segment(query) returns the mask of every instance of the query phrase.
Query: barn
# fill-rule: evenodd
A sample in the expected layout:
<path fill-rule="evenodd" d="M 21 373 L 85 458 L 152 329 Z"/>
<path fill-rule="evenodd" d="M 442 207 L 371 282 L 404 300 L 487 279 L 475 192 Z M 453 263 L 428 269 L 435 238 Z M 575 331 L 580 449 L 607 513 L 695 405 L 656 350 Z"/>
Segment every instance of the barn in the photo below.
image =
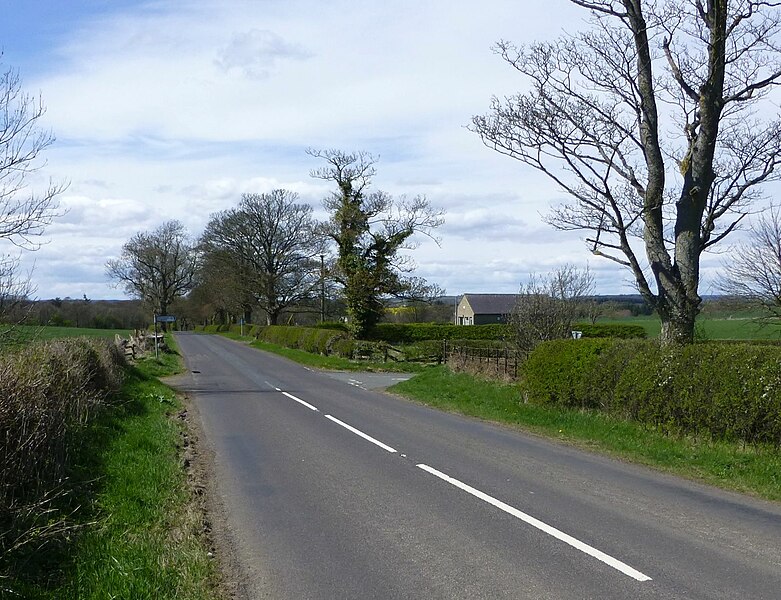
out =
<path fill-rule="evenodd" d="M 456 312 L 455 323 L 459 325 L 475 325 L 499 323 L 505 323 L 519 299 L 519 294 L 475 294 L 469 293 L 462 296 L 458 303 Z"/>

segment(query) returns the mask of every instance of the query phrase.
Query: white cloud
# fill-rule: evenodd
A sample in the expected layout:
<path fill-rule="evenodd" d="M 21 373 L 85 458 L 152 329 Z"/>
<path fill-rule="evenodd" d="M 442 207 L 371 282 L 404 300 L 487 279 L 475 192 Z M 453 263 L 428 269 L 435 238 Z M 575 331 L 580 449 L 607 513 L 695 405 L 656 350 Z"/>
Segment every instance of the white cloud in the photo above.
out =
<path fill-rule="evenodd" d="M 274 32 L 266 30 L 251 29 L 234 35 L 231 40 L 219 53 L 216 62 L 217 66 L 228 72 L 237 71 L 245 76 L 252 78 L 266 78 L 274 71 L 278 63 L 285 60 L 304 60 L 314 56 L 303 45 L 286 41 Z"/>
<path fill-rule="evenodd" d="M 105 259 L 117 255 L 128 236 L 169 219 L 180 219 L 195 236 L 201 232 L 211 213 L 236 205 L 243 193 L 285 188 L 295 191 L 323 217 L 320 203 L 330 187 L 308 175 L 319 163 L 303 151 L 308 147 L 366 150 L 380 156 L 375 186 L 394 194 L 425 194 L 433 204 L 447 210 L 441 248 L 426 242 L 414 253 L 420 273 L 452 291 L 515 291 L 524 275 L 566 261 L 584 263 L 588 257 L 577 235 L 550 230 L 539 217 L 561 193 L 547 179 L 518 163 L 484 148 L 477 136 L 465 128 L 473 115 L 487 111 L 491 96 L 513 93 L 520 85 L 517 75 L 490 50 L 498 39 L 525 41 L 556 35 L 562 27 L 577 28 L 584 14 L 566 2 L 500 0 L 479 4 L 465 0 L 400 1 L 355 3 L 348 0 L 222 3 L 203 0 L 180 0 L 173 2 L 147 2 L 84 20 L 60 45 L 41 49 L 47 58 L 28 88 L 41 92 L 48 109 L 46 120 L 60 140 L 48 154 L 47 175 L 72 182 L 61 202 L 70 212 L 48 229 L 50 244 L 26 261 L 36 260 L 36 280 L 43 295 L 116 297 L 120 292 L 108 287 L 103 274 Z"/>

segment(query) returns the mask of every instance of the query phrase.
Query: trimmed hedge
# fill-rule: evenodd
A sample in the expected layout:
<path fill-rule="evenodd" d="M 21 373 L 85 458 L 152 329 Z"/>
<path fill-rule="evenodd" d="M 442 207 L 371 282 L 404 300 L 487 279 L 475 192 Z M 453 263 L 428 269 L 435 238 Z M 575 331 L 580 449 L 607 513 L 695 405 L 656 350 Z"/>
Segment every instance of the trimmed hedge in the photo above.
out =
<path fill-rule="evenodd" d="M 647 332 L 641 325 L 621 324 L 602 324 L 578 323 L 573 326 L 573 330 L 577 330 L 581 331 L 584 338 L 595 338 L 642 339 L 647 337 Z"/>
<path fill-rule="evenodd" d="M 422 341 L 467 340 L 476 340 L 511 341 L 514 336 L 512 328 L 505 324 L 494 324 L 471 326 L 444 324 L 402 323 L 379 323 L 367 334 L 367 341 L 379 341 L 394 344 L 409 344 Z M 580 323 L 573 326 L 573 329 L 581 331 L 584 338 L 646 338 L 646 332 L 642 326 L 625 324 L 594 324 Z M 316 329 L 346 333 L 348 329 L 344 323 L 336 322 L 324 322 L 310 328 L 294 326 L 278 326 L 244 325 L 244 334 L 258 337 L 260 331 L 266 327 L 282 327 L 286 329 Z M 208 325 L 196 327 L 196 330 L 211 333 L 227 332 L 240 333 L 240 325 Z"/>
<path fill-rule="evenodd" d="M 367 337 L 374 341 L 384 341 L 390 343 L 411 343 L 432 340 L 450 340 L 459 339 L 482 340 L 500 340 L 504 338 L 510 339 L 513 331 L 505 324 L 495 324 L 472 326 L 468 326 L 444 324 L 433 324 L 411 323 L 404 324 L 390 323 L 380 323 L 372 329 Z"/>
<path fill-rule="evenodd" d="M 337 341 L 346 338 L 347 334 L 339 330 L 292 326 L 252 326 L 250 334 L 258 340 L 312 353 L 326 355 L 331 354 Z"/>
<path fill-rule="evenodd" d="M 320 322 L 314 325 L 315 328 L 322 329 L 327 329 L 338 330 L 346 333 L 350 330 L 345 323 L 337 321 L 326 321 L 324 322 Z"/>
<path fill-rule="evenodd" d="M 563 340 L 543 343 L 534 350 L 522 367 L 522 389 L 527 400 L 535 403 L 601 410 L 622 417 L 645 423 L 666 432 L 781 446 L 781 348 L 748 344 L 732 345 L 705 343 L 663 350 L 656 342 L 593 339 L 589 340 Z"/>
<path fill-rule="evenodd" d="M 384 341 L 390 343 L 411 343 L 432 340 L 514 340 L 514 333 L 512 327 L 505 324 L 494 324 L 470 326 L 443 324 L 425 324 L 413 323 L 409 324 L 381 323 L 374 327 L 367 337 L 371 340 Z M 572 328 L 581 331 L 584 338 L 646 338 L 646 332 L 642 326 L 625 324 L 595 324 L 579 323 Z"/>

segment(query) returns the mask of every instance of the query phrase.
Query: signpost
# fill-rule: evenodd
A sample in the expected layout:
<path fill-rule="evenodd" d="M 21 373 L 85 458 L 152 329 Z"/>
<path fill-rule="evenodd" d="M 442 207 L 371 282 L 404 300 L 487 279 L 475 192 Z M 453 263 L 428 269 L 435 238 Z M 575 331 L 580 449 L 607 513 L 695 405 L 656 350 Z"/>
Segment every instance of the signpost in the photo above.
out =
<path fill-rule="evenodd" d="M 157 360 L 159 353 L 159 342 L 157 324 L 158 322 L 163 323 L 172 323 L 176 321 L 176 317 L 169 315 L 158 315 L 154 314 L 154 324 L 155 346 L 155 356 Z"/>

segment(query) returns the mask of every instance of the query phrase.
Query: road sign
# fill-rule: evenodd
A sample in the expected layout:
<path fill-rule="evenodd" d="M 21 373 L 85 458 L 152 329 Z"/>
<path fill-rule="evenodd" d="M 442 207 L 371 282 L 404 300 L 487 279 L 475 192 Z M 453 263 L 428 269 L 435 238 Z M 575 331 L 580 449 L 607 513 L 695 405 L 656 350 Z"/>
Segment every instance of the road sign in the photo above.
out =
<path fill-rule="evenodd" d="M 175 316 L 163 315 L 156 315 L 155 318 L 156 322 L 167 323 L 175 322 L 176 321 L 176 317 Z"/>

